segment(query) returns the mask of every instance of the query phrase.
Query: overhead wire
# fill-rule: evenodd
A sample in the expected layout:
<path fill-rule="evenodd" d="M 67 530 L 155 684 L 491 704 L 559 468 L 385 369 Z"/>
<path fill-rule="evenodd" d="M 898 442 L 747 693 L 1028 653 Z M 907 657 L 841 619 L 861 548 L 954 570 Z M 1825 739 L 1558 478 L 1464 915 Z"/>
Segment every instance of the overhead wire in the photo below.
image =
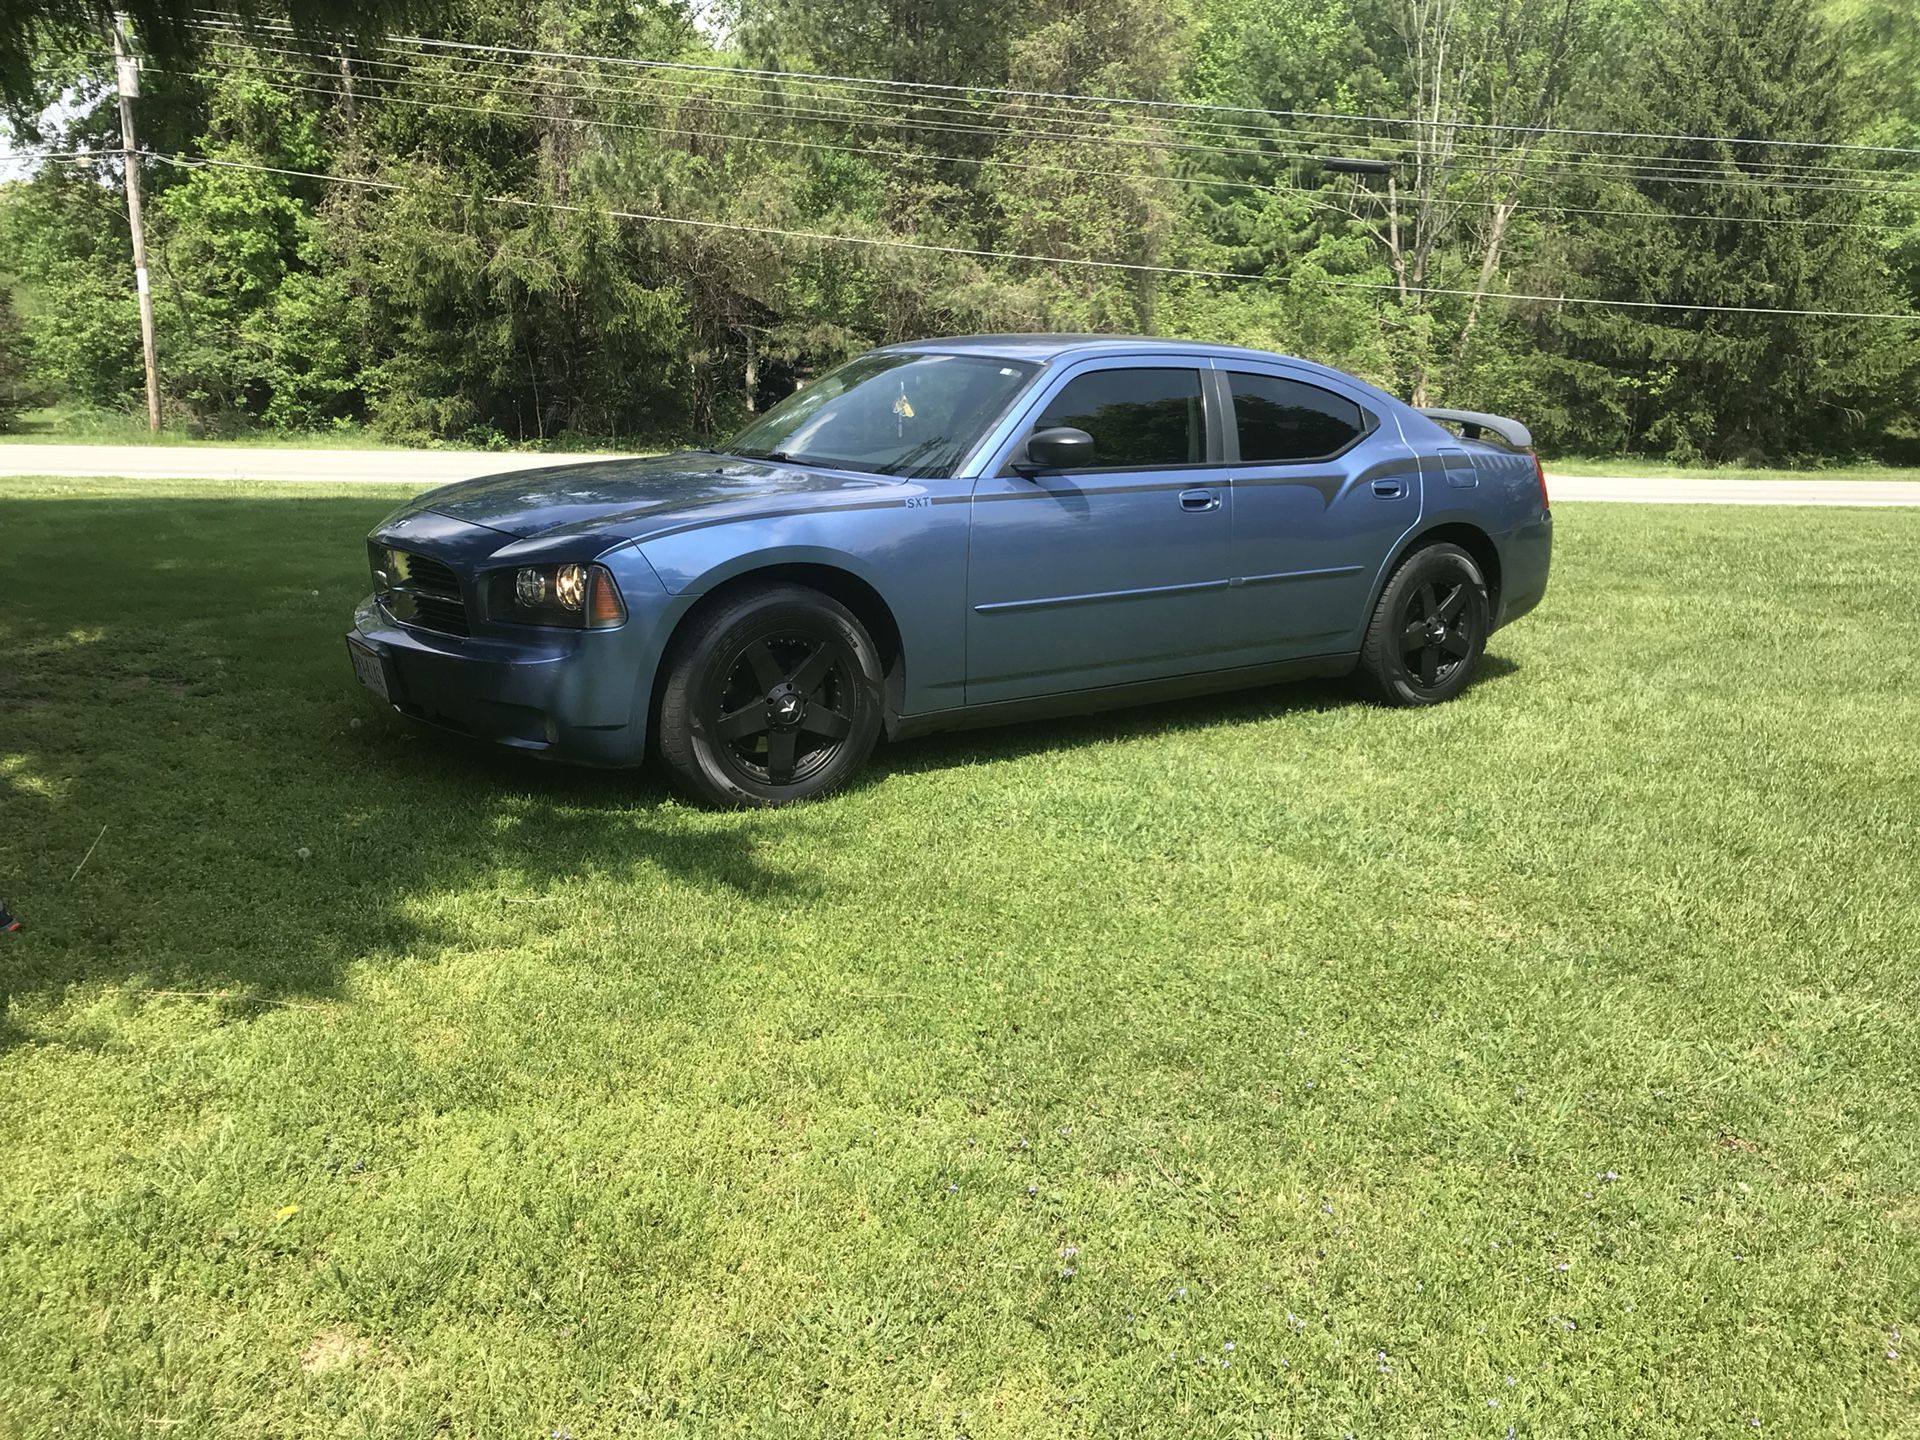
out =
<path fill-rule="evenodd" d="M 1414 118 L 1331 111 L 1276 109 L 1211 102 L 1156 100 L 1135 97 L 1092 95 L 967 84 L 961 85 L 678 61 L 656 60 L 412 36 L 396 36 L 393 41 L 420 48 L 479 53 L 508 54 L 547 60 L 602 64 L 638 69 L 750 75 L 755 77 L 824 81 L 846 86 L 896 91 L 926 91 L 954 94 L 992 94 L 1016 98 L 1082 102 L 1146 109 L 1330 120 L 1360 124 L 1635 140 L 1672 141 L 1920 156 L 1920 147 L 1879 146 L 1864 143 L 1645 131 L 1630 131 L 1431 118 Z M 221 12 L 201 10 L 230 25 L 235 22 Z M 295 34 L 291 26 L 269 24 L 264 28 Z"/>
<path fill-rule="evenodd" d="M 1607 151 L 1558 149 L 1550 152 L 1556 160 L 1583 161 L 1604 167 L 1708 173 L 1720 170 L 1723 162 L 1682 156 L 1625 155 Z M 932 114 L 935 118 L 915 122 L 916 128 L 942 127 L 961 132 L 985 133 L 1001 131 L 1001 126 L 976 124 L 983 117 L 934 102 L 879 99 L 859 95 L 849 102 L 815 96 L 813 104 L 872 105 Z M 1795 164 L 1789 161 L 1739 161 L 1743 173 L 1760 174 L 1767 170 L 1779 172 L 1784 179 L 1805 179 L 1811 177 L 1857 175 L 1897 179 L 1902 177 L 1881 167 Z M 1320 139 L 1361 146 L 1395 145 L 1403 147 L 1409 142 L 1396 138 L 1351 135 L 1340 131 L 1291 129 L 1281 132 L 1280 140 Z M 710 97 L 706 103 L 786 115 L 839 121 L 859 112 L 810 110 L 792 103 L 770 106 Z M 507 72 L 515 75 L 530 68 L 532 61 L 473 59 L 468 51 L 511 51 L 511 47 L 462 47 L 459 53 L 465 63 L 490 67 L 485 73 Z M 1273 142 L 1276 136 L 1259 128 L 1243 126 L 1188 128 L 1185 134 Z M 805 72 L 762 72 L 723 67 L 692 67 L 710 73 L 717 83 L 738 86 L 748 77 L 768 73 L 794 77 L 806 86 L 812 79 Z M 570 87 L 639 98 L 648 98 L 632 87 L 596 85 L 592 82 L 555 74 L 542 81 L 547 86 Z M 1509 158 L 1513 152 L 1482 145 L 1456 146 L 1454 152 L 1486 158 Z M 657 87 L 672 85 L 698 94 L 704 91 L 692 82 L 663 81 L 658 70 L 645 73 L 643 82 Z M 1054 106 L 1050 113 L 1076 120 L 1112 118 L 1095 111 Z M 637 62 L 618 57 L 575 57 L 587 63 L 620 66 L 632 64 L 666 65 L 670 62 Z M 1267 152 L 1249 152 L 1243 147 L 1190 144 L 1184 147 L 1196 151 L 1212 148 L 1216 153 L 1263 155 Z M 420 55 L 412 40 L 400 45 L 385 42 L 376 48 L 388 54 Z M 202 28 L 213 33 L 242 36 L 246 33 L 237 26 L 202 24 Z M 249 43 L 270 53 L 310 57 L 313 52 L 263 46 L 256 40 Z M 399 63 L 362 55 L 355 57 L 354 63 L 398 67 Z M 965 114 L 968 120 L 954 121 L 937 117 Z M 1407 122 L 1444 128 L 1447 122 Z M 861 117 L 863 122 L 886 123 L 878 117 Z M 1060 138 L 1057 134 L 1042 131 L 1039 138 Z M 1526 134 L 1554 133 L 1543 127 Z M 547 55 L 555 52 L 510 52 Z M 1112 104 L 1111 100 L 1101 99 L 1098 104 Z M 1257 112 L 1273 115 L 1292 112 Z M 1705 140 L 1712 137 L 1686 137 Z M 1022 94 L 1031 92 L 993 92 Z M 888 82 L 903 85 L 911 82 Z"/>
<path fill-rule="evenodd" d="M 580 214 L 722 232 L 763 235 L 785 239 L 864 246 L 1083 269 L 1152 274 L 1293 287 L 1296 283 L 1429 296 L 1466 297 L 1547 304 L 1657 311 L 1755 315 L 1776 317 L 1920 322 L 1920 314 L 1632 300 L 1396 284 L 1322 275 L 1275 276 L 1135 262 L 1056 256 L 909 240 L 898 237 L 858 236 L 707 219 L 503 195 L 470 195 L 460 198 L 527 209 Z M 139 152 L 142 159 L 179 166 L 235 169 L 392 191 L 418 192 L 417 185 L 206 157 Z M 67 152 L 59 158 L 81 159 L 110 158 L 121 151 Z"/>
<path fill-rule="evenodd" d="M 1706 162 L 1690 162 L 1688 170 L 1648 170 L 1637 167 L 1612 178 L 1655 183 L 1689 184 L 1713 187 L 1742 186 L 1757 180 L 1782 190 L 1810 190 L 1830 193 L 1905 196 L 1899 186 L 1844 184 L 1805 179 L 1773 179 L 1744 172 L 1736 176 Z M 1084 133 L 1024 130 L 1010 131 L 1002 127 L 911 120 L 888 116 L 870 117 L 746 104 L 721 99 L 703 102 L 725 108 L 819 119 L 832 123 L 861 124 L 1035 141 L 1079 142 L 1092 138 Z M 1193 154 L 1222 154 L 1266 161 L 1281 158 L 1316 161 L 1324 158 L 1309 151 L 1267 151 L 1177 141 L 1102 135 L 1099 142 L 1130 148 Z M 378 84 L 430 85 L 430 77 L 409 76 L 400 79 L 372 77 Z M 568 82 L 562 82 L 546 91 L 511 91 L 521 98 L 578 98 L 552 93 Z M 601 121 L 589 115 L 558 116 L 547 115 L 549 119 L 620 126 L 622 122 Z M 1615 167 L 1628 162 L 1603 160 L 1571 163 L 1576 170 L 1590 166 Z M 307 78 L 325 79 L 335 88 L 340 83 L 332 72 L 308 69 Z M 1542 179 L 1538 169 L 1530 176 L 1516 178 Z M 1549 156 L 1548 163 L 1566 163 Z M 458 102 L 441 102 L 460 108 Z"/>

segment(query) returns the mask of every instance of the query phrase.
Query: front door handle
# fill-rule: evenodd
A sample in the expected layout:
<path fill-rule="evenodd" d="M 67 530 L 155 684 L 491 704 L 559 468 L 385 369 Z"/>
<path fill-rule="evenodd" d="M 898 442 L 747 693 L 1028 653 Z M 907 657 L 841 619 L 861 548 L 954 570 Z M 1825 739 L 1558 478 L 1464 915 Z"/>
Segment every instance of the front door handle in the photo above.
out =
<path fill-rule="evenodd" d="M 1179 497 L 1181 509 L 1193 513 L 1202 513 L 1218 509 L 1221 503 L 1219 493 L 1206 489 L 1193 489 L 1181 492 Z"/>
<path fill-rule="evenodd" d="M 1372 485 L 1373 493 L 1382 498 L 1397 498 L 1405 493 L 1405 487 L 1402 481 L 1396 480 L 1375 480 Z"/>

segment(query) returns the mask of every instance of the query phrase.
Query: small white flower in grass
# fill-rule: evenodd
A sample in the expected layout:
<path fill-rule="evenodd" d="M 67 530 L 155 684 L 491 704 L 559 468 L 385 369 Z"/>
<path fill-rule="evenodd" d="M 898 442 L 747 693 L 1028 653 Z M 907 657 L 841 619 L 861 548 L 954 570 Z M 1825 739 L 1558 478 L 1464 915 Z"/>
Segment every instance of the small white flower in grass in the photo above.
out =
<path fill-rule="evenodd" d="M 1512 1387 L 1517 1384 L 1517 1378 L 1511 1374 L 1506 1377 L 1506 1382 L 1507 1386 Z"/>
<path fill-rule="evenodd" d="M 1026 1188 L 1026 1194 L 1030 1197 L 1037 1196 L 1038 1192 L 1037 1184 L 1029 1184 Z"/>
<path fill-rule="evenodd" d="M 300 847 L 296 852 L 297 859 L 304 862 L 312 859 L 312 850 L 306 847 Z"/>
<path fill-rule="evenodd" d="M 1227 1340 L 1223 1347 L 1226 1352 L 1234 1352 L 1236 1348 L 1235 1342 L 1231 1340 Z"/>
<path fill-rule="evenodd" d="M 1900 1357 L 1900 1353 L 1897 1349 L 1889 1348 L 1886 1352 L 1886 1358 L 1890 1361 L 1897 1361 Z"/>
<path fill-rule="evenodd" d="M 1749 1422 L 1750 1428 L 1761 1428 L 1761 1422 L 1759 1417 L 1750 1417 Z"/>
<path fill-rule="evenodd" d="M 1488 1408 L 1498 1408 L 1500 1401 L 1496 1398 L 1490 1397 L 1487 1401 Z"/>
<path fill-rule="evenodd" d="M 957 1183 L 949 1183 L 946 1188 L 947 1194 L 957 1194 L 960 1188 Z"/>
<path fill-rule="evenodd" d="M 1061 1272 L 1061 1279 L 1070 1281 L 1075 1278 L 1076 1272 L 1074 1268 L 1070 1267 L 1065 1267 Z"/>
<path fill-rule="evenodd" d="M 1570 1262 L 1563 1261 L 1556 1264 L 1555 1270 L 1560 1273 L 1567 1273 L 1570 1269 Z"/>

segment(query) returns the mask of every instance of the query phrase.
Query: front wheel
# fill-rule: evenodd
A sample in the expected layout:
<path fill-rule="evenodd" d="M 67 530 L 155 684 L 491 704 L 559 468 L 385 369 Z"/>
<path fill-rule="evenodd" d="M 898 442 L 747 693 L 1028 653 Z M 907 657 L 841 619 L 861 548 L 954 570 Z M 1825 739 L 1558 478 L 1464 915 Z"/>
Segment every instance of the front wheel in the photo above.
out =
<path fill-rule="evenodd" d="M 700 803 L 730 807 L 776 806 L 819 796 L 842 785 L 864 766 L 879 736 L 882 720 L 880 662 L 873 641 L 853 613 L 824 594 L 784 584 L 746 591 L 699 618 L 670 654 L 659 714 L 659 752 L 676 784 Z"/>
<path fill-rule="evenodd" d="M 1490 628 L 1491 609 L 1484 576 L 1471 556 L 1457 546 L 1442 543 L 1428 546 L 1407 557 L 1388 581 L 1368 626 L 1357 673 L 1364 688 L 1381 703 L 1399 706 L 1430 705 L 1454 698 L 1469 684 L 1481 658 Z"/>

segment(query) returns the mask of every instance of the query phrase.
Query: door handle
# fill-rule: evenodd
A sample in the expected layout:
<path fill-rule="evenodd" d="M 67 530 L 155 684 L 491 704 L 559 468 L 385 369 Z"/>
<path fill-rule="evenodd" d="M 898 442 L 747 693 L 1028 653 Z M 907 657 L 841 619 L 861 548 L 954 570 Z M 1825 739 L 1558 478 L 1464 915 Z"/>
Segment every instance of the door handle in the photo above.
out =
<path fill-rule="evenodd" d="M 1181 492 L 1179 498 L 1181 508 L 1185 511 L 1193 513 L 1202 513 L 1218 509 L 1221 503 L 1218 493 L 1208 489 L 1194 489 Z"/>
<path fill-rule="evenodd" d="M 1373 493 L 1377 496 L 1383 498 L 1397 498 L 1405 493 L 1405 486 L 1403 482 L 1398 480 L 1375 480 L 1372 484 Z"/>

